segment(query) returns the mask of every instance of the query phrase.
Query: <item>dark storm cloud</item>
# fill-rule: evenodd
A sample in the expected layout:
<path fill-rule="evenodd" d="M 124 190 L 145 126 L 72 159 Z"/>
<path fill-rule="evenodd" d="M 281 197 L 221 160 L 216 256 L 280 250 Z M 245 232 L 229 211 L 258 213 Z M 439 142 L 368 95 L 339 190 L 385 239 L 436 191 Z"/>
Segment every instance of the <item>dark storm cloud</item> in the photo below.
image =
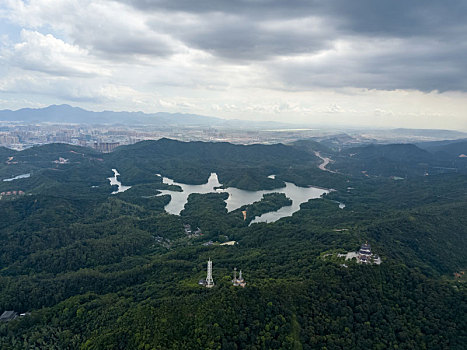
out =
<path fill-rule="evenodd" d="M 366 0 L 245 0 L 215 0 L 203 1 L 181 0 L 119 0 L 122 2 L 146 11 L 169 11 L 191 13 L 195 14 L 222 13 L 244 17 L 245 20 L 258 21 L 269 19 L 299 18 L 313 16 L 319 16 L 339 21 L 343 29 L 363 33 L 380 33 L 394 35 L 408 35 L 438 32 L 448 27 L 463 26 L 467 9 L 467 2 L 463 0 Z"/>
<path fill-rule="evenodd" d="M 292 30 L 292 28 L 284 29 L 282 24 L 278 29 L 272 22 L 270 27 L 263 22 L 247 21 L 240 17 L 235 17 L 220 15 L 212 15 L 211 20 L 205 24 L 202 24 L 189 31 L 181 33 L 179 38 L 191 46 L 210 52 L 225 59 L 234 60 L 250 60 L 254 61 L 267 59 L 273 56 L 315 52 L 323 49 L 329 47 L 329 42 L 327 37 L 321 32 L 308 31 L 305 27 L 299 31 Z"/>
<path fill-rule="evenodd" d="M 101 55 L 116 59 L 128 59 L 128 56 L 137 55 L 144 55 L 164 57 L 176 53 L 170 42 L 170 38 L 163 34 L 155 33 L 145 30 L 139 28 L 137 29 L 117 23 L 96 23 L 94 18 L 80 20 L 77 25 L 73 26 L 73 35 L 76 44 L 88 49 L 93 50 Z"/>
<path fill-rule="evenodd" d="M 317 10 L 322 7 L 322 1 L 310 0 L 290 0 L 286 1 L 270 0 L 232 0 L 234 1 L 222 0 L 194 1 L 189 0 L 121 0 L 119 1 L 144 10 L 158 11 L 162 10 L 183 12 L 201 14 L 216 12 L 256 17 L 260 16 L 263 17 L 296 17 L 311 11 Z"/>
<path fill-rule="evenodd" d="M 174 49 L 164 41 L 162 41 L 158 38 L 148 37 L 131 37 L 133 36 L 124 37 L 117 35 L 111 35 L 113 36 L 101 37 L 96 37 L 91 40 L 82 41 L 83 46 L 89 46 L 89 44 L 100 51 L 106 56 L 110 56 L 113 58 L 120 55 L 122 58 L 126 58 L 130 55 L 143 55 L 164 56 L 168 56 L 175 53 Z"/>
<path fill-rule="evenodd" d="M 357 60 L 343 60 L 343 62 L 330 61 L 319 65 L 305 62 L 301 63 L 276 62 L 268 65 L 271 72 L 277 78 L 289 89 L 296 90 L 305 90 L 311 86 L 315 86 L 327 88 L 344 87 L 353 87 L 384 90 L 405 89 L 411 89 L 425 91 L 437 90 L 441 92 L 452 90 L 466 91 L 467 81 L 465 73 L 467 66 L 464 62 L 458 62 L 452 57 L 439 57 L 444 64 L 440 65 L 433 60 L 424 60 L 421 56 L 411 57 L 402 54 L 392 54 L 362 57 Z M 454 54 L 459 55 L 459 52 L 454 51 Z"/>
<path fill-rule="evenodd" d="M 467 3 L 463 0 L 449 0 L 445 1 L 433 0 L 417 0 L 413 1 L 401 0 L 390 0 L 376 1 L 372 0 L 336 1 L 327 1 L 323 14 L 341 20 L 341 29 L 364 35 L 374 35 L 404 37 L 418 35 L 424 36 L 431 35 L 437 36 L 460 31 L 465 32 L 465 17 L 467 13 Z"/>
<path fill-rule="evenodd" d="M 401 0 L 316 0 L 308 1 L 292 0 L 288 1 L 258 0 L 222 1 L 120 0 L 127 4 L 148 13 L 186 14 L 198 19 L 197 25 L 174 24 L 164 28 L 157 23 L 148 23 L 152 29 L 165 31 L 188 46 L 206 51 L 222 59 L 244 63 L 250 61 L 264 61 L 266 66 L 284 81 L 303 88 L 315 86 L 328 86 L 332 87 L 349 86 L 389 89 L 411 88 L 422 90 L 467 90 L 466 78 L 467 34 L 467 1 L 459 0 L 436 1 L 432 0 L 415 1 Z M 354 43 L 370 41 L 375 47 L 342 55 L 331 56 L 330 62 L 301 62 L 290 65 L 274 62 L 275 58 L 300 54 L 311 54 L 332 48 L 335 43 L 345 41 L 358 48 Z M 379 49 L 380 44 L 389 45 L 382 53 Z M 394 39 L 394 48 L 390 47 L 390 41 Z"/>

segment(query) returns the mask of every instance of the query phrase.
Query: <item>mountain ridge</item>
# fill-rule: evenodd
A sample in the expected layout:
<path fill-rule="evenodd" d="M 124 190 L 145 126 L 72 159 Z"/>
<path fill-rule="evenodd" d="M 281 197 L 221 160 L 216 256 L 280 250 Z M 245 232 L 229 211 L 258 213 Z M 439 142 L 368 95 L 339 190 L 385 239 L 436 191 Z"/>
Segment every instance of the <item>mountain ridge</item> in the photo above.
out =
<path fill-rule="evenodd" d="M 0 121 L 46 122 L 86 124 L 113 124 L 136 125 L 150 125 L 162 127 L 169 127 L 174 126 L 183 127 L 209 127 L 214 126 L 218 127 L 243 128 L 281 127 L 293 124 L 268 121 L 254 121 L 234 119 L 230 119 L 186 113 L 174 113 L 162 112 L 152 113 L 119 111 L 119 112 L 106 110 L 98 112 L 88 110 L 78 107 L 74 107 L 67 104 L 60 105 L 52 105 L 42 108 L 24 108 L 16 110 L 0 110 Z"/>

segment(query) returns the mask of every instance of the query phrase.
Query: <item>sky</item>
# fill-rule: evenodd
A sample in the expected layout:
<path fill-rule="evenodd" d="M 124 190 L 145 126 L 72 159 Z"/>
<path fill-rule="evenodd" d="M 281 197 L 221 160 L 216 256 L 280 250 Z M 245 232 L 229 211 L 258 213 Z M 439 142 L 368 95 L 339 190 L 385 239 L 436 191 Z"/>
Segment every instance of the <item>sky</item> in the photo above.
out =
<path fill-rule="evenodd" d="M 65 103 L 96 111 L 100 110 L 191 113 L 228 118 L 290 122 L 309 125 L 376 127 L 436 128 L 467 131 L 467 0 L 283 0 L 114 0 L 0 0 L 0 109 L 15 109 Z"/>

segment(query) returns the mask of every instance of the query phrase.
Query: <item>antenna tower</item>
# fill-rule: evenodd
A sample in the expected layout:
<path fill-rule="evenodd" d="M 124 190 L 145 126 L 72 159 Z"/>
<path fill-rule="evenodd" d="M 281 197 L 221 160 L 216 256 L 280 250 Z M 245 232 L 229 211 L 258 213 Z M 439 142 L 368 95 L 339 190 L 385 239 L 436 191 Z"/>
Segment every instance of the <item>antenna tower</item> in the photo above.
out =
<path fill-rule="evenodd" d="M 206 286 L 207 288 L 211 288 L 214 286 L 214 282 L 212 276 L 212 262 L 210 259 L 208 260 L 207 271 Z"/>

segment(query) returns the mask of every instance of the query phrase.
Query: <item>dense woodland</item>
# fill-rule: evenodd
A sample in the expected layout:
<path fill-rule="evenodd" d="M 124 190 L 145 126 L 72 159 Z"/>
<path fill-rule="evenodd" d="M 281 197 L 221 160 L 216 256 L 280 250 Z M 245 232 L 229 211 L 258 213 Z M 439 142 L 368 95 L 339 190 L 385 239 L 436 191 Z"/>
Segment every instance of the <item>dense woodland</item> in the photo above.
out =
<path fill-rule="evenodd" d="M 24 195 L 2 196 L 0 203 L 0 313 L 7 309 L 31 314 L 0 325 L 0 349 L 422 349 L 464 349 L 467 342 L 466 277 L 452 275 L 467 268 L 467 190 L 466 159 L 458 156 L 467 152 L 460 144 L 399 145 L 358 147 L 341 151 L 307 140 L 290 145 L 262 145 L 244 146 L 221 143 L 186 143 L 163 139 L 119 148 L 107 155 L 85 148 L 55 143 L 18 152 L 0 148 L 0 180 L 30 172 L 29 178 L 0 182 L 0 192 L 23 190 Z M 282 188 L 284 181 L 335 189 L 323 197 L 303 204 L 299 212 L 273 223 L 249 224 L 254 217 L 291 203 L 283 194 L 265 195 L 262 200 L 228 213 L 224 193 L 192 194 L 180 216 L 167 214 L 164 210 L 170 196 L 155 196 L 159 190 L 169 188 L 156 173 L 182 183 L 203 184 L 214 171 L 223 185 L 249 190 Z M 366 240 L 383 260 L 382 265 L 361 265 L 338 258 L 336 254 L 356 250 Z M 121 182 L 133 188 L 114 196 L 108 180 L 114 167 L 119 170 Z M 206 261 L 212 259 L 215 288 L 200 287 L 198 280 L 206 277 Z M 332 158 L 335 173 L 319 170 L 315 151 Z M 247 284 L 245 288 L 231 286 L 233 268 L 242 269 Z M 203 235 L 187 236 L 183 224 L 201 228 Z M 235 246 L 220 246 L 226 240 L 236 240 Z M 55 161 L 61 157 L 69 160 L 64 164 Z M 340 210 L 337 201 L 347 205 Z"/>

